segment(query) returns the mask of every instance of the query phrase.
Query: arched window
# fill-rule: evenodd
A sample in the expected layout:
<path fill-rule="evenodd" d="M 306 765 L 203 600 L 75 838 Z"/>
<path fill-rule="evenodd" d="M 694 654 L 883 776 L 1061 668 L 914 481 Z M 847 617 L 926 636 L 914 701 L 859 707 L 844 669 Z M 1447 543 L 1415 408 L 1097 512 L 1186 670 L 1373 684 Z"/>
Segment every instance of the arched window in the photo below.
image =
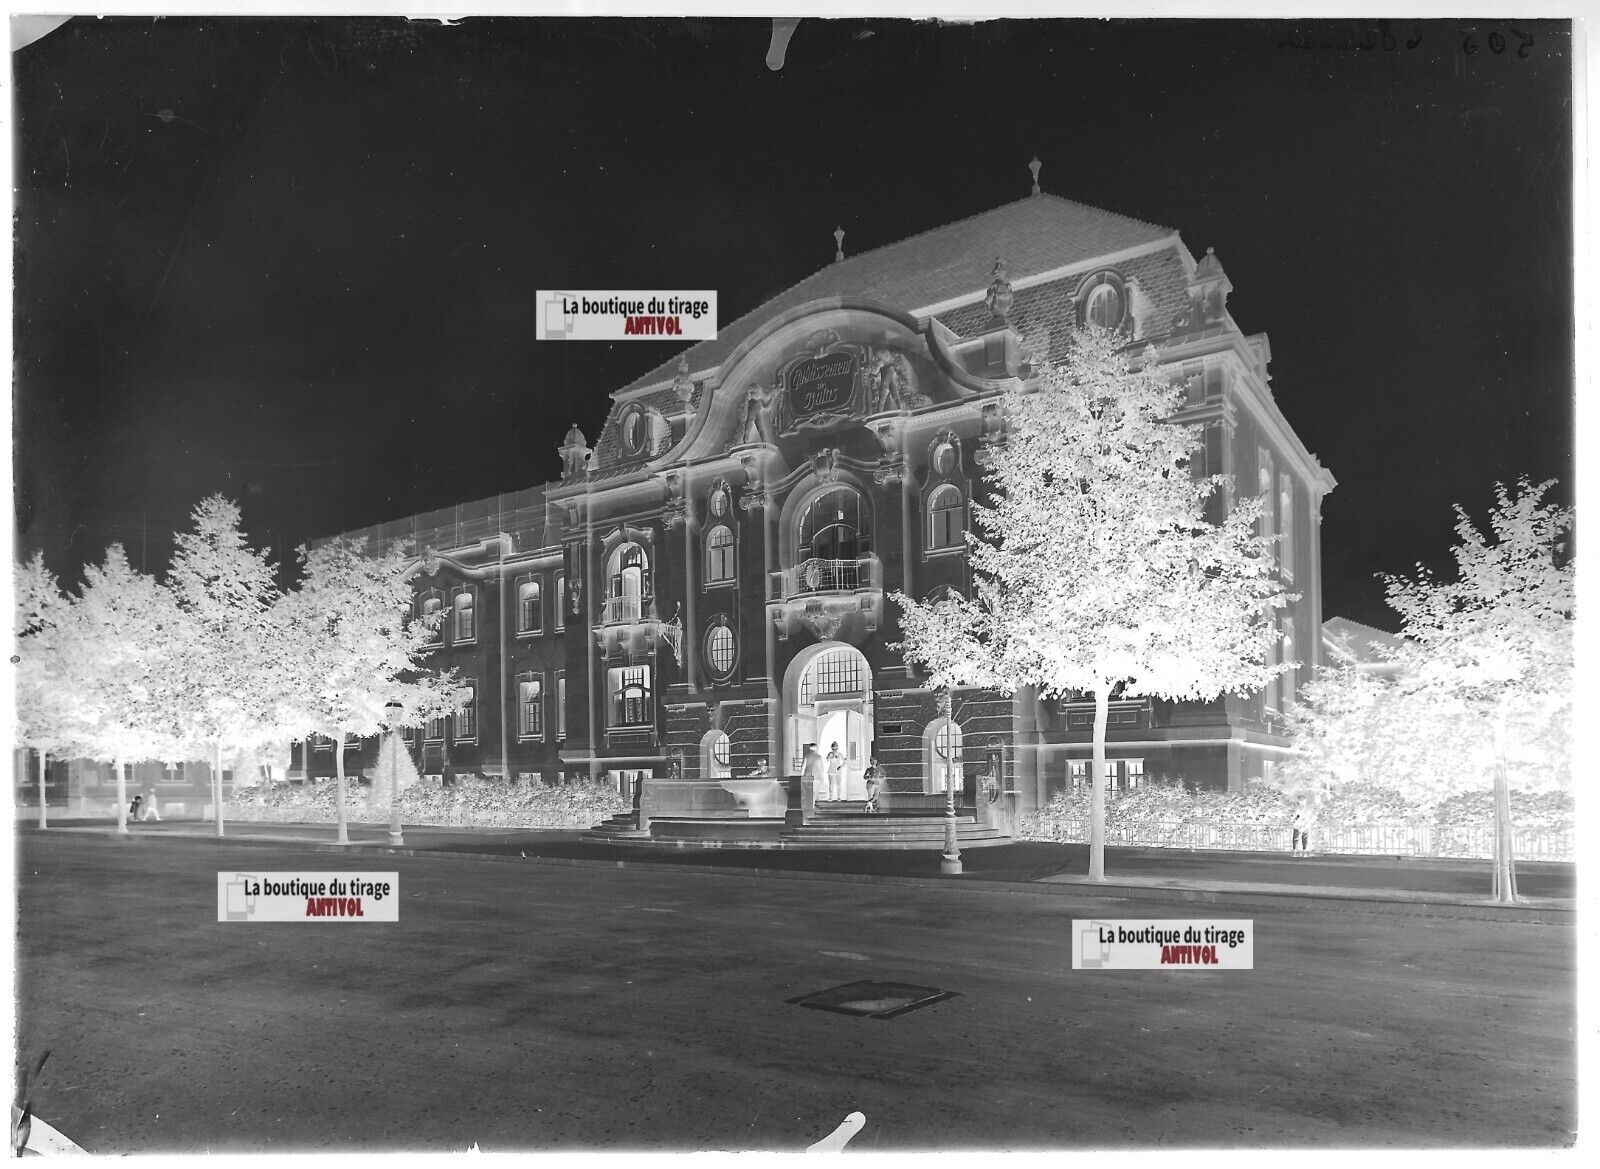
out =
<path fill-rule="evenodd" d="M 717 624 L 708 631 L 706 642 L 706 656 L 713 673 L 719 677 L 724 677 L 732 670 L 736 657 L 736 638 L 733 630 L 725 624 Z"/>
<path fill-rule="evenodd" d="M 929 792 L 941 793 L 953 786 L 959 791 L 961 785 L 962 767 L 962 731 L 958 723 L 949 718 L 943 718 L 930 726 L 927 735 L 928 753 L 927 779 Z"/>
<path fill-rule="evenodd" d="M 554 596 L 555 601 L 554 628 L 559 631 L 564 629 L 565 624 L 567 601 L 566 579 L 564 573 L 557 573 L 555 580 Z"/>
<path fill-rule="evenodd" d="M 702 774 L 708 778 L 726 778 L 731 776 L 729 735 L 723 731 L 709 732 L 704 742 L 704 756 L 702 760 Z"/>
<path fill-rule="evenodd" d="M 720 525 L 711 529 L 706 538 L 706 579 L 709 584 L 734 580 L 734 535 L 730 528 L 724 525 Z"/>
<path fill-rule="evenodd" d="M 458 642 L 467 642 L 475 640 L 476 633 L 475 612 L 475 598 L 472 591 L 465 590 L 456 594 L 454 600 L 455 622 L 454 640 Z"/>
<path fill-rule="evenodd" d="M 960 489 L 952 484 L 943 484 L 933 490 L 928 498 L 929 533 L 928 545 L 931 550 L 963 546 L 965 510 Z"/>
<path fill-rule="evenodd" d="M 609 595 L 604 619 L 608 621 L 641 621 L 645 603 L 651 592 L 649 560 L 643 548 L 635 543 L 627 543 L 615 549 L 608 559 Z"/>
<path fill-rule="evenodd" d="M 796 557 L 800 584 L 807 590 L 850 589 L 858 587 L 859 561 L 870 552 L 870 539 L 861 499 L 853 487 L 839 486 L 825 491 L 806 506 L 798 524 Z"/>
<path fill-rule="evenodd" d="M 538 580 L 529 578 L 522 581 L 518 587 L 518 633 L 538 633 L 542 627 L 542 591 Z"/>
<path fill-rule="evenodd" d="M 544 721 L 542 680 L 530 674 L 524 674 L 519 678 L 518 685 L 519 709 L 519 738 L 542 738 L 544 733 Z"/>
<path fill-rule="evenodd" d="M 1114 329 L 1121 325 L 1123 317 L 1123 299 L 1120 290 L 1111 282 L 1103 282 L 1092 288 L 1085 306 L 1085 322 L 1107 329 Z"/>

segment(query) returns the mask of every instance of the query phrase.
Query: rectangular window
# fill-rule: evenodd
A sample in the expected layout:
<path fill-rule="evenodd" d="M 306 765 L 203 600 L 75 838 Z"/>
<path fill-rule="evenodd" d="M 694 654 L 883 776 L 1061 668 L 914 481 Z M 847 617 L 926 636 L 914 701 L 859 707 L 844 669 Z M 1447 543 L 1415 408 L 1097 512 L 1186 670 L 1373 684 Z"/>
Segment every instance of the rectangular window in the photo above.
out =
<path fill-rule="evenodd" d="M 1281 675 L 1274 674 L 1263 691 L 1263 700 L 1266 713 L 1274 716 L 1279 709 L 1279 702 Z M 1276 667 L 1281 660 L 1281 641 L 1275 636 L 1269 643 L 1266 664 L 1270 667 Z"/>
<path fill-rule="evenodd" d="M 429 635 L 428 640 L 430 644 L 442 644 L 444 628 L 442 616 L 443 600 L 440 595 L 431 593 L 420 600 L 420 616 L 428 622 Z"/>
<path fill-rule="evenodd" d="M 424 730 L 425 741 L 435 742 L 442 741 L 444 737 L 445 720 L 441 717 L 435 717 L 427 720 Z"/>
<path fill-rule="evenodd" d="M 522 738 L 542 738 L 544 734 L 544 708 L 542 679 L 524 675 L 518 684 L 520 713 L 519 734 Z"/>
<path fill-rule="evenodd" d="M 1279 474 L 1278 515 L 1281 534 L 1279 548 L 1280 575 L 1284 581 L 1292 581 L 1294 566 L 1294 501 L 1293 480 L 1289 474 Z"/>
<path fill-rule="evenodd" d="M 1271 453 L 1263 447 L 1258 450 L 1258 494 L 1262 497 L 1263 509 L 1260 524 L 1260 532 L 1262 536 L 1272 540 L 1278 531 L 1275 519 L 1277 502 L 1274 463 Z"/>
<path fill-rule="evenodd" d="M 565 739 L 567 731 L 566 708 L 566 680 L 564 671 L 557 673 L 556 690 L 557 712 L 557 726 L 558 738 Z"/>
<path fill-rule="evenodd" d="M 476 687 L 468 687 L 468 697 L 462 708 L 453 715 L 453 738 L 457 741 L 471 741 L 476 739 Z"/>
<path fill-rule="evenodd" d="M 609 669 L 611 701 L 611 726 L 628 726 L 649 724 L 653 719 L 650 668 L 646 665 Z"/>
<path fill-rule="evenodd" d="M 542 593 L 540 582 L 534 578 L 523 578 L 518 584 L 517 593 L 518 611 L 518 623 L 517 627 L 519 634 L 535 634 L 542 630 Z"/>
<path fill-rule="evenodd" d="M 1072 788 L 1080 788 L 1088 782 L 1089 766 L 1089 761 L 1069 761 L 1067 765 L 1067 776 L 1068 786 Z"/>
<path fill-rule="evenodd" d="M 455 625 L 454 640 L 458 642 L 469 642 L 475 640 L 476 634 L 475 611 L 475 597 L 473 591 L 463 591 L 454 596 Z"/>
<path fill-rule="evenodd" d="M 734 535 L 729 527 L 722 525 L 713 529 L 706 538 L 707 576 L 708 582 L 726 582 L 734 579 Z"/>
<path fill-rule="evenodd" d="M 554 591 L 555 605 L 554 627 L 558 632 L 564 629 L 567 604 L 566 578 L 564 573 L 557 573 L 555 580 L 555 587 Z"/>

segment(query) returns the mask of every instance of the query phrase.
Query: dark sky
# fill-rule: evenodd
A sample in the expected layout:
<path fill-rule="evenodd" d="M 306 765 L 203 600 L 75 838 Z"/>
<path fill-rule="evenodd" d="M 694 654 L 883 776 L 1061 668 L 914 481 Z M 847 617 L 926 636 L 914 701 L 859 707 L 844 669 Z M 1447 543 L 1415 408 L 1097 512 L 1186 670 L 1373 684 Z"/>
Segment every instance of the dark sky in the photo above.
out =
<path fill-rule="evenodd" d="M 1446 560 L 1456 500 L 1482 516 L 1497 479 L 1558 477 L 1569 500 L 1573 452 L 1570 38 L 1565 22 L 1015 22 L 803 21 L 778 72 L 767 70 L 768 21 L 471 19 L 453 28 L 394 19 L 77 19 L 13 55 L 17 232 L 14 434 L 18 542 L 69 580 L 113 539 L 158 572 L 191 505 L 215 490 L 240 499 L 252 538 L 283 551 L 311 537 L 551 480 L 560 468 L 554 447 L 573 420 L 594 438 L 613 390 L 678 351 L 656 343 L 558 344 L 533 340 L 538 288 L 717 288 L 726 321 L 831 261 L 837 223 L 852 254 L 1027 195 L 1029 158 L 1042 157 L 1044 190 L 1179 229 L 1193 252 L 1214 246 L 1235 287 L 1229 306 L 1243 329 L 1271 336 L 1273 386 L 1288 421 L 1340 482 L 1324 506 L 1325 612 L 1394 628 L 1373 573 Z"/>

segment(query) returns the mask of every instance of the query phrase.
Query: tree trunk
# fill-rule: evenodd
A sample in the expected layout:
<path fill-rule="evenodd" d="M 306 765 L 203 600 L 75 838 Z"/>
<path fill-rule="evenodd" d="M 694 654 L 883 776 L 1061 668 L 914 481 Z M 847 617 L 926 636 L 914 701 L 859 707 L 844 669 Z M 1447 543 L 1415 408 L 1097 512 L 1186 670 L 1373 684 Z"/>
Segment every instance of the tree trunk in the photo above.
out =
<path fill-rule="evenodd" d="M 216 837 L 224 837 L 224 824 L 222 812 L 222 746 L 220 741 L 215 744 L 214 755 L 213 782 L 214 814 Z"/>
<path fill-rule="evenodd" d="M 1494 725 L 1494 741 L 1495 757 L 1493 767 L 1494 815 L 1494 865 L 1493 898 L 1502 903 L 1514 903 L 1517 899 L 1514 856 L 1514 841 L 1505 750 L 1505 711 L 1497 710 Z"/>
<path fill-rule="evenodd" d="M 1109 703 L 1109 689 L 1103 686 L 1096 690 L 1091 769 L 1090 850 L 1088 880 L 1098 882 L 1105 882 L 1104 854 L 1106 785 L 1105 766 L 1105 748 Z"/>
<path fill-rule="evenodd" d="M 114 763 L 117 780 L 117 832 L 124 834 L 129 832 L 127 821 L 128 801 L 126 794 L 126 781 L 123 760 L 117 759 Z"/>
<path fill-rule="evenodd" d="M 334 749 L 336 773 L 337 844 L 349 844 L 345 799 L 344 736 L 342 730 L 334 734 Z"/>
<path fill-rule="evenodd" d="M 39 816 L 39 826 L 42 830 L 47 827 L 46 792 L 48 759 L 47 751 L 39 750 L 39 770 L 38 774 L 40 803 Z"/>

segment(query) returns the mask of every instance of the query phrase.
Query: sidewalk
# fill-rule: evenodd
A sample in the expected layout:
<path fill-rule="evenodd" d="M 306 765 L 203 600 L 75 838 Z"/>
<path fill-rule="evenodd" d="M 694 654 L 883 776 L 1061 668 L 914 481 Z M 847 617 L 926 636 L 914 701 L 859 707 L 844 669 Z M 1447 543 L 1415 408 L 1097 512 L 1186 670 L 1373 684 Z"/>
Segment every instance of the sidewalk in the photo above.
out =
<path fill-rule="evenodd" d="M 402 848 L 390 848 L 386 827 L 350 824 L 348 846 L 335 844 L 336 828 L 326 824 L 228 823 L 220 840 L 212 823 L 189 820 L 133 824 L 125 841 L 133 843 L 180 839 L 244 847 L 309 847 L 319 851 L 561 865 L 652 868 L 681 866 L 740 871 L 747 875 L 883 883 L 957 883 L 1035 893 L 1209 902 L 1269 899 L 1274 904 L 1339 901 L 1386 913 L 1449 909 L 1468 915 L 1571 924 L 1575 914 L 1575 873 L 1573 864 L 1522 861 L 1518 867 L 1519 905 L 1505 906 L 1490 901 L 1488 861 L 1307 854 L 1303 855 L 1108 847 L 1105 883 L 1087 881 L 1087 845 L 1024 841 L 963 852 L 961 876 L 941 876 L 939 851 L 784 850 L 740 848 L 650 848 L 583 842 L 578 831 L 406 826 Z M 62 820 L 44 831 L 116 837 L 114 823 Z M 18 829 L 39 835 L 37 826 L 19 820 Z"/>

